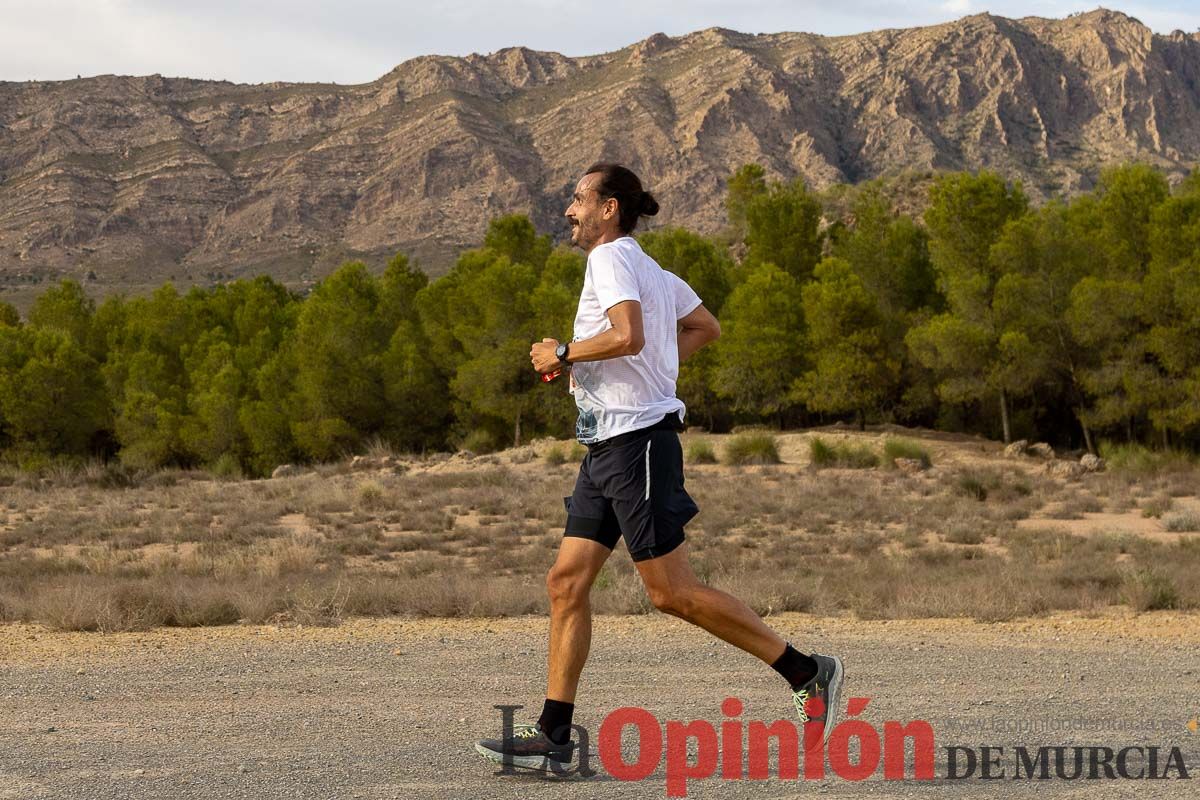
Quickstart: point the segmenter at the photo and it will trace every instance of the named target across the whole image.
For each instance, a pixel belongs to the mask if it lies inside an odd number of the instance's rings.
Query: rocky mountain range
[[[1141,159],[1179,178],[1200,158],[1200,33],[1156,34],[1132,17],[1103,9],[1062,19],[1011,19],[982,14],[935,26],[829,37],[805,33],[749,34],[714,28],[675,38],[658,34],[616,52],[577,58],[514,47],[488,55],[414,57],[373,82],[360,85],[274,83],[253,85],[185,78],[102,76],[55,82],[0,82],[0,297],[21,306],[43,281],[69,275],[87,281],[98,293],[171,281],[183,286],[266,272],[290,284],[310,283],[349,256],[378,263],[398,251],[408,252],[433,275],[445,270],[459,250],[478,244],[490,217],[511,212],[529,213],[540,229],[565,235],[561,214],[582,168],[601,157],[622,160],[641,174],[664,208],[653,224],[680,224],[711,233],[722,225],[724,178],[743,162],[759,162],[776,178],[803,177],[817,187],[903,172],[991,168],[1022,181],[1033,198],[1088,189],[1103,164]]]

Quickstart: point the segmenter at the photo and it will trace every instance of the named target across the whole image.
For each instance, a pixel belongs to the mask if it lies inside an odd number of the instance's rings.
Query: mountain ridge
[[[39,281],[70,275],[104,290],[163,282],[204,283],[265,271],[290,284],[310,283],[349,256],[377,263],[398,250],[415,255],[433,275],[445,269],[458,251],[478,243],[491,216],[527,212],[541,229],[562,235],[561,213],[578,172],[601,157],[622,160],[641,174],[664,208],[653,224],[682,224],[710,234],[721,227],[723,180],[740,163],[760,162],[773,178],[803,177],[817,187],[903,172],[990,168],[1022,181],[1034,199],[1088,189],[1105,163],[1145,160],[1178,179],[1200,158],[1200,34],[1158,34],[1121,12],[1102,9],[1061,19],[976,14],[943,24],[832,37],[798,32],[751,34],[713,27],[674,38],[658,33],[614,52],[578,57],[517,47],[462,57],[430,55],[410,59],[364,84],[289,83],[245,84],[200,79],[110,75],[55,82],[0,82],[0,298],[26,297]]]

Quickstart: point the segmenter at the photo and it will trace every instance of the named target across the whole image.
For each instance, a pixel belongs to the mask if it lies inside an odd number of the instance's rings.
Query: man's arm
[[[572,362],[581,361],[596,361],[639,354],[644,346],[643,320],[640,302],[633,300],[625,300],[613,306],[606,312],[612,327],[593,338],[570,343],[569,357]]]
[[[678,357],[680,364],[701,348],[719,338],[721,331],[718,321],[702,304],[679,320],[681,328],[677,338],[679,353]]]

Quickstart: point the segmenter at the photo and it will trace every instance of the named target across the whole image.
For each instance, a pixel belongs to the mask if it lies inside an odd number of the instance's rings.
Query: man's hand
[[[546,338],[539,343],[532,344],[530,353],[532,365],[536,371],[542,374],[550,373],[562,366],[555,353],[559,343],[556,339]]]

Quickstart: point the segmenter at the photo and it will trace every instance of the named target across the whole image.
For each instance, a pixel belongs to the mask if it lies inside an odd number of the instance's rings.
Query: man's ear
[[[611,219],[617,212],[617,200],[614,198],[608,198],[604,204],[604,219]]]

